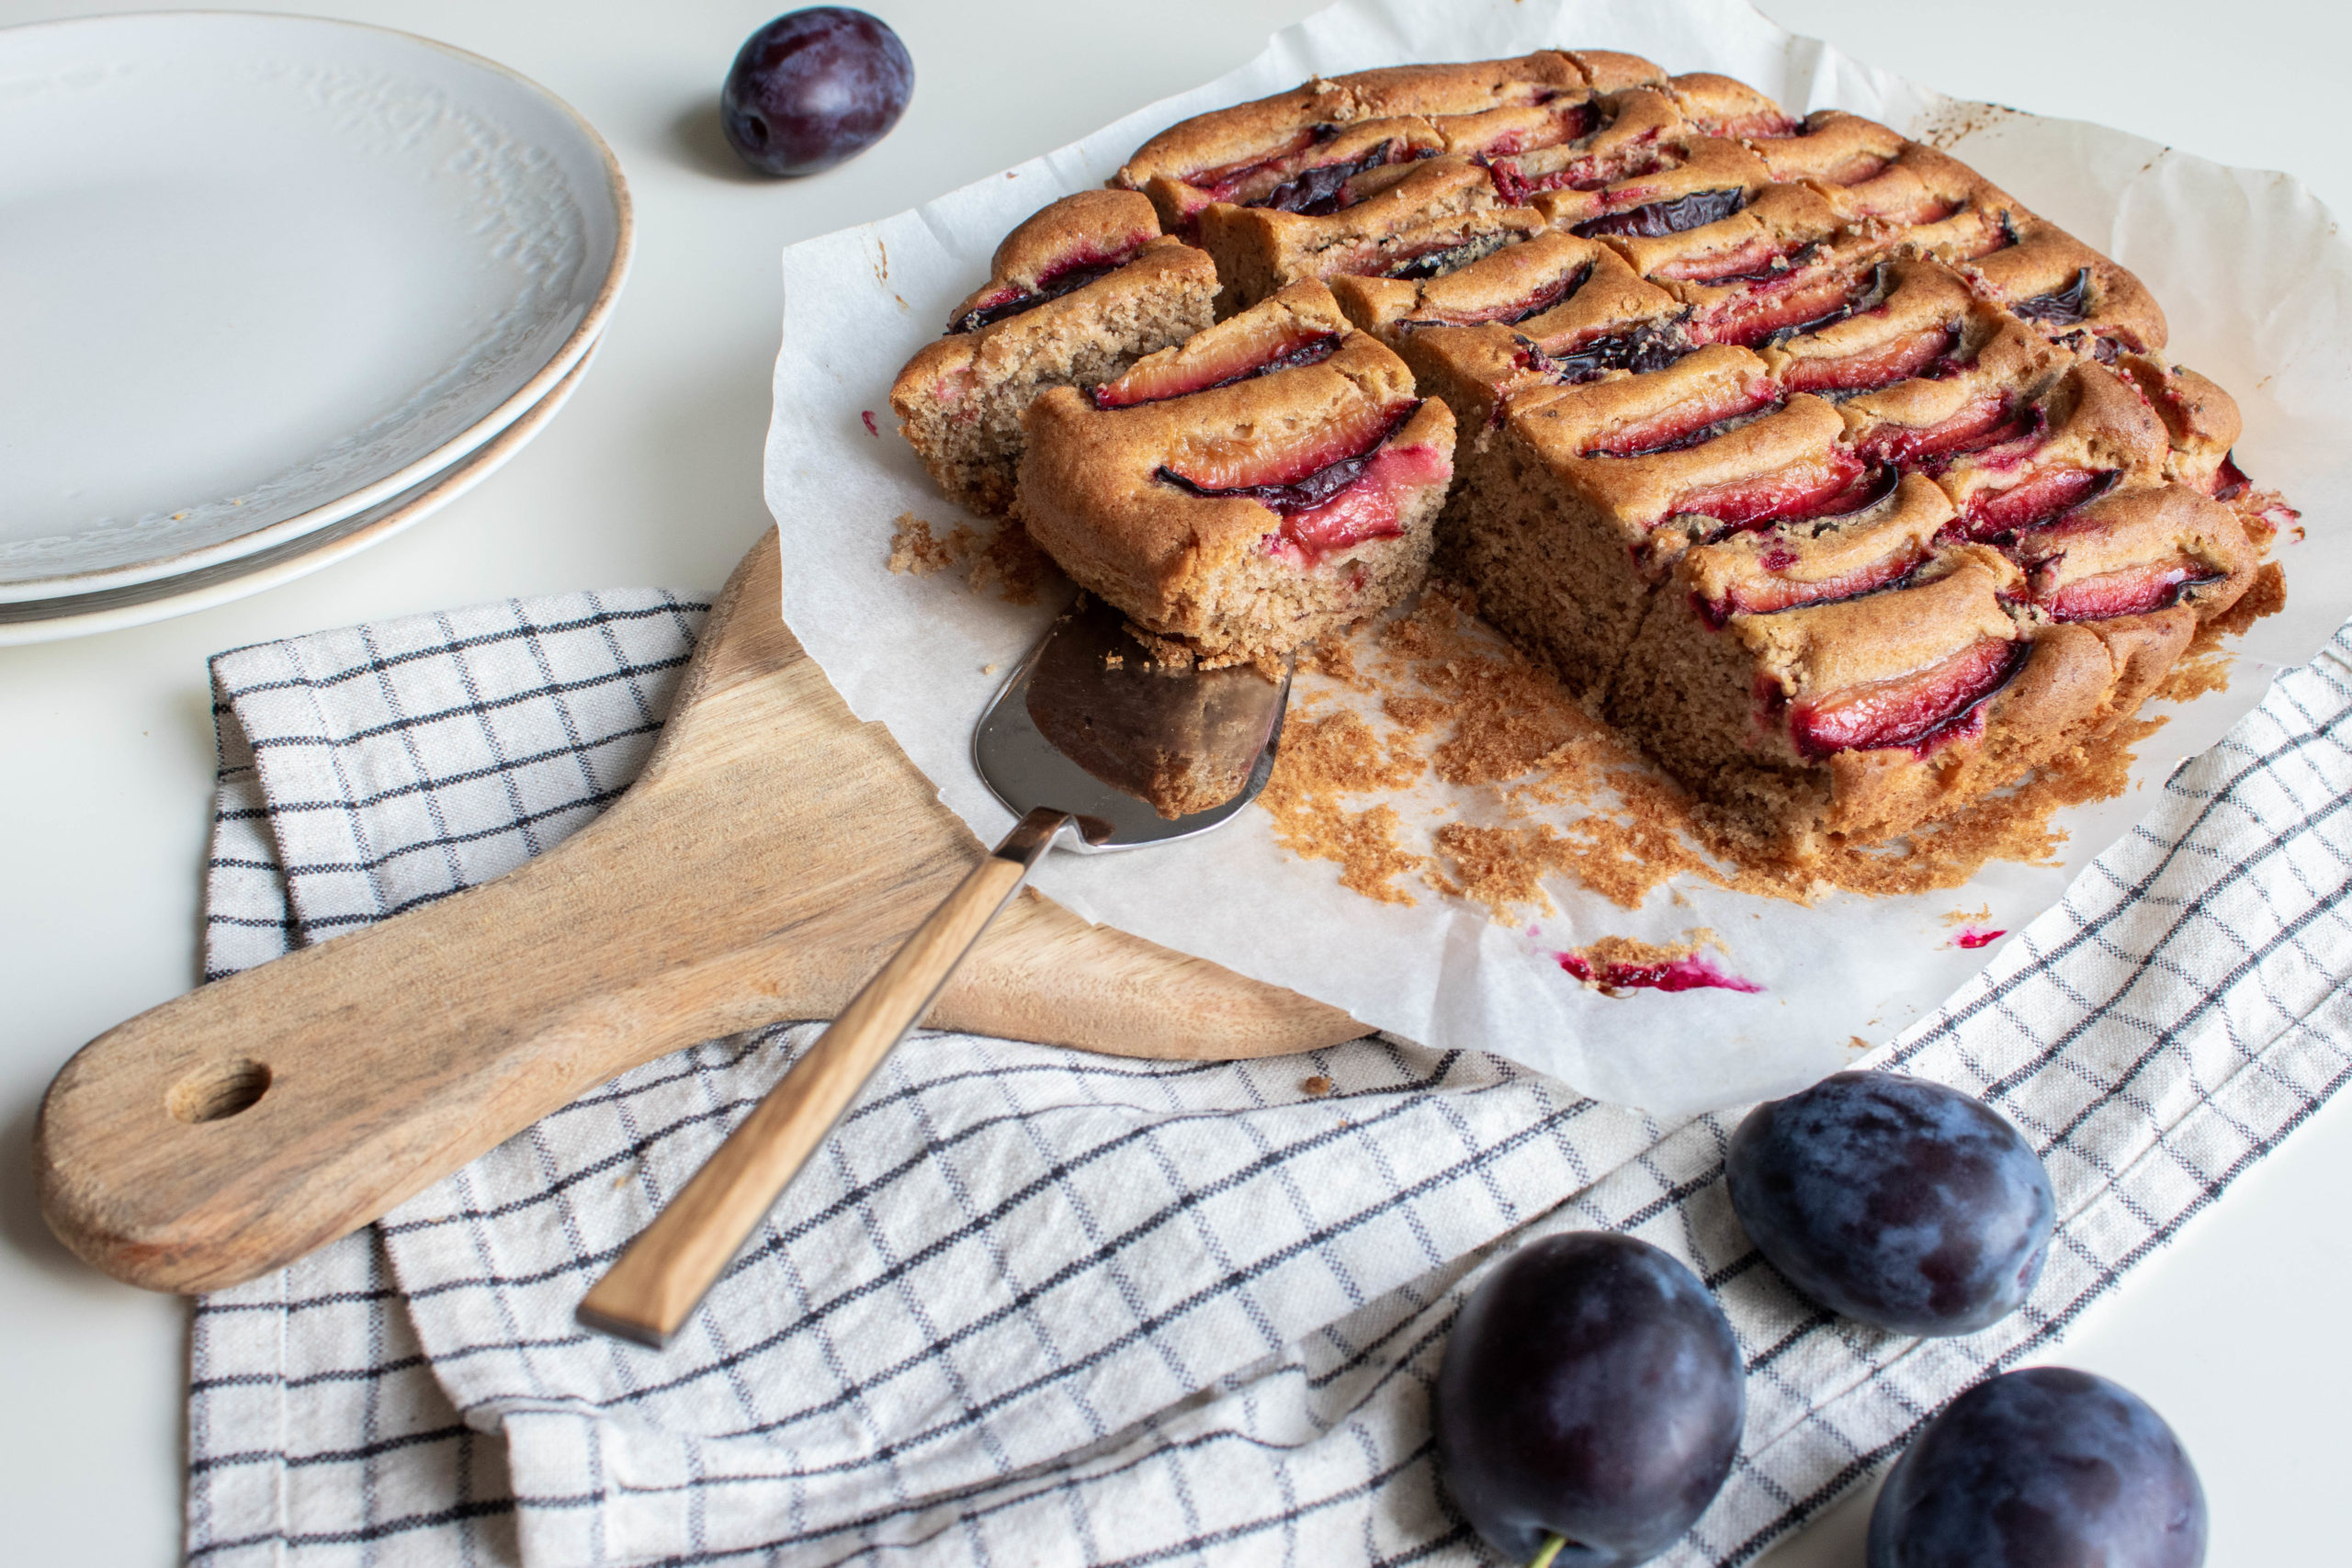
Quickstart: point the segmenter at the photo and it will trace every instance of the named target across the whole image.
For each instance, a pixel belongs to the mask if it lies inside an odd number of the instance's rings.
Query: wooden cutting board
[[[780,619],[778,537],[772,530],[741,563],[714,608],[657,748],[634,786],[594,823],[507,876],[193,991],[117,1027],[76,1053],[53,1081],[42,1108],[36,1149],[44,1213],[69,1247],[114,1277],[151,1289],[196,1292],[250,1280],[353,1230],[615,1074],[690,1043],[786,1019],[831,1017],[983,852],[878,725],[857,722]],[[1148,1058],[1226,1059],[1297,1052],[1355,1038],[1363,1029],[1341,1011],[1081,919],[1032,892],[1000,917],[928,1017],[931,1025]],[[1134,874],[1153,875],[1151,853],[1136,852]]]

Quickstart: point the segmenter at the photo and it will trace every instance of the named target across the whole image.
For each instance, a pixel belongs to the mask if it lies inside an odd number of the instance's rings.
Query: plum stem
[[[1549,1568],[1566,1544],[1566,1537],[1556,1533],[1546,1534],[1544,1543],[1529,1563],[1527,1568]]]

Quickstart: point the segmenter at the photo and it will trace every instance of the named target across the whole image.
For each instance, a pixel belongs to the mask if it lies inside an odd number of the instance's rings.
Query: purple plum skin
[[[1720,1490],[1736,1454],[1744,1419],[1744,1361],[1727,1319],[1700,1280],[1666,1252],[1614,1232],[1581,1232],[1547,1237],[1526,1245],[1496,1269],[1465,1302],[1448,1339],[1433,1400],[1436,1449],[1446,1490],[1480,1536],[1514,1562],[1528,1562],[1550,1533],[1566,1538],[1555,1568],[1626,1568],[1661,1553],[1687,1530]]]
[[[1737,1127],[1726,1154],[1732,1206],[1758,1250],[1800,1292],[1834,1311],[1879,1327],[1926,1337],[1974,1333],[2016,1311],[2041,1274],[2053,1229],[2054,1198],[2046,1170],[2033,1148],[2011,1124],[1974,1098],[1939,1084],[1885,1072],[1842,1072],[1787,1099],[1759,1105]]]
[[[2094,1563],[2132,1568],[2200,1568],[2209,1535],[2206,1505],[2196,1471],[2167,1424],[2139,1398],[2104,1378],[2063,1368],[2032,1368],[2003,1374],[1971,1389],[1926,1426],[1890,1474],[1873,1509],[1868,1535],[1868,1568],[2076,1568]]]
[[[743,45],[727,76],[721,94],[721,122],[728,141],[749,166],[766,175],[797,177],[828,169],[867,149],[893,129],[910,101],[913,86],[912,59],[889,26],[863,11],[842,6],[819,6],[788,13],[758,28]]]

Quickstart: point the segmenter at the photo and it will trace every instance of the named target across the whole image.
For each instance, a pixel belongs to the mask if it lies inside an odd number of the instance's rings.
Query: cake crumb
[[[1343,635],[1324,637],[1299,653],[1296,667],[1298,671],[1321,675],[1351,690],[1367,690],[1370,686],[1361,674],[1353,642]]]
[[[901,512],[896,519],[887,565],[891,573],[924,576],[963,563],[978,541],[978,535],[968,527],[958,524],[942,539],[934,532],[932,525],[909,512]]]
[[[998,672],[1000,666],[994,662],[985,663],[980,668],[980,672],[985,676],[993,676]]]
[[[1496,924],[1516,924],[1518,908],[1531,908],[1544,914],[1556,914],[1557,907],[1541,886],[1541,878],[1549,872],[1567,869],[1556,853],[1561,836],[1548,823],[1531,827],[1478,827],[1455,822],[1439,829],[1433,839],[1449,859],[1459,880],[1448,878],[1444,889],[1449,895],[1484,905]]]
[[[1453,729],[1431,754],[1435,775],[1448,784],[1474,785],[1520,778],[1554,758],[1567,760],[1570,747],[1593,739],[1600,727],[1544,672],[1474,619],[1473,600],[1460,586],[1440,579],[1433,581],[1412,614],[1391,624],[1381,636],[1384,650],[1408,662],[1410,676],[1425,692],[1390,696],[1385,706],[1407,728],[1424,733],[1450,716]]]
[[[1301,858],[1332,861],[1340,865],[1340,885],[1378,901],[1412,907],[1417,901],[1396,883],[1397,878],[1424,869],[1429,860],[1397,841],[1401,819],[1394,805],[1384,803],[1356,811],[1340,803],[1343,795],[1410,785],[1422,771],[1419,759],[1391,754],[1361,715],[1342,708],[1330,714],[1294,713],[1287,721],[1274,768],[1257,802],[1272,817],[1278,843]]]
[[[1316,1075],[1302,1080],[1299,1086],[1301,1091],[1307,1095],[1317,1098],[1328,1096],[1334,1088],[1333,1080],[1327,1076]]]
[[[967,584],[974,592],[993,591],[1007,603],[1023,606],[1035,602],[1045,582],[1055,570],[1016,521],[1002,522],[986,537],[967,525],[956,524],[942,538],[931,524],[904,511],[898,515],[887,564],[892,573],[925,576],[954,567],[967,567]]]
[[[1993,917],[1988,902],[1973,911],[1953,910],[1946,912],[1940,919],[1947,927],[1988,923]]]
[[[983,547],[973,558],[967,583],[976,592],[992,591],[1007,603],[1020,606],[1036,603],[1042,587],[1057,570],[1016,520],[1000,522]]]

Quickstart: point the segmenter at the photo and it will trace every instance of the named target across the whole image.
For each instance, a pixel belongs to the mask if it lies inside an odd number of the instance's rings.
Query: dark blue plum
[[[746,164],[763,174],[803,176],[832,166],[872,146],[896,124],[911,96],[914,69],[907,50],[890,27],[863,11],[842,6],[817,6],[784,15],[756,30],[743,45],[728,74],[721,93],[721,120],[728,141]]]
[[[1758,1250],[1803,1293],[1836,1312],[1885,1328],[1926,1337],[1975,1333],[2012,1313],[2029,1294],[2043,1266],[2053,1225],[2054,1201],[2048,1175],[2035,1151],[2008,1122],[1973,1097],[1932,1082],[1881,1072],[1844,1072],[1787,1099],[1760,1105],[1743,1121],[1731,1140],[1726,1170],[1734,1209]]]
[[[2166,1422],[2135,1395],[2106,1379],[2064,1368],[2034,1368],[2004,1374],[1971,1389],[1926,1427],[1887,1478],[1871,1518],[1867,1568],[2199,1568],[2205,1557],[2207,1509],[2196,1472]]]
[[[1434,1395],[1437,1454],[1447,1490],[1480,1536],[1516,1562],[1529,1562],[1550,1535],[1565,1538],[1555,1568],[1619,1568],[1655,1557],[1684,1533],[1719,1491],[1736,1455],[1744,1416],[1744,1366],[1729,1325],[1704,1285],[1682,1264],[1653,1247],[1613,1232],[1555,1235],[1525,1246],[1495,1270],[1467,1300],[1451,1333]]]

